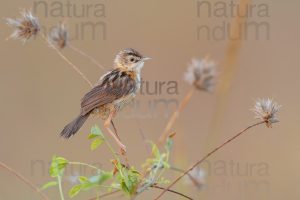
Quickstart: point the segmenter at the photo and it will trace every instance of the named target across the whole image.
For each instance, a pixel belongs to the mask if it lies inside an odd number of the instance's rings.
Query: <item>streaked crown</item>
[[[145,60],[150,59],[145,57],[142,54],[135,50],[131,48],[127,48],[119,52],[116,57],[114,63],[116,68],[123,68],[127,70],[133,70],[141,68],[143,65]]]

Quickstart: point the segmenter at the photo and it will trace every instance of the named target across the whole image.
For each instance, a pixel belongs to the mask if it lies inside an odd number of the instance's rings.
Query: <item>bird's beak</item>
[[[147,57],[143,57],[143,61],[149,60],[153,58]]]

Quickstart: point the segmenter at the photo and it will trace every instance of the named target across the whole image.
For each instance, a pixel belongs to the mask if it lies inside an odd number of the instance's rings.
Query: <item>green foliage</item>
[[[146,170],[146,174],[141,175],[134,167],[127,167],[122,164],[117,154],[115,154],[111,146],[105,138],[99,127],[95,125],[92,127],[88,138],[92,141],[90,146],[91,150],[95,150],[105,142],[115,156],[113,162],[115,168],[111,171],[105,171],[97,168],[91,165],[79,162],[71,162],[64,158],[59,156],[53,156],[49,172],[52,177],[57,178],[57,181],[52,181],[45,184],[41,189],[46,189],[54,186],[58,186],[61,194],[61,199],[63,199],[62,183],[61,182],[64,171],[67,165],[79,165],[91,167],[93,169],[98,169],[96,175],[90,177],[82,176],[78,177],[79,184],[73,186],[68,193],[70,198],[77,196],[82,191],[88,191],[95,188],[104,188],[109,191],[116,189],[121,191],[131,197],[147,189],[155,184],[167,184],[169,181],[162,176],[164,170],[169,168],[169,157],[173,144],[171,137],[167,140],[164,151],[161,151],[156,144],[152,143],[152,156],[147,160],[143,166]],[[104,185],[107,181],[109,184]]]
[[[128,168],[119,163],[116,165],[118,172],[117,176],[118,184],[113,184],[114,187],[117,187],[116,186],[121,190],[130,196],[135,195],[139,184],[141,181],[141,176],[139,172],[133,168],[128,169]]]
[[[62,176],[63,173],[66,166],[67,166],[68,162],[68,160],[64,159],[66,158],[55,156],[53,156],[51,164],[49,171],[49,172],[51,176],[51,177],[55,177]]]
[[[99,127],[96,125],[91,128],[91,132],[88,137],[88,138],[93,140],[90,146],[91,150],[95,150],[100,146],[102,145],[105,139],[103,134]]]
[[[52,181],[45,183],[41,188],[41,190],[44,190],[54,186],[57,186],[58,184],[58,182],[56,181]]]
[[[72,198],[79,194],[80,190],[81,192],[82,186],[80,185],[76,185],[72,187],[69,191],[69,197]]]
[[[166,151],[167,152],[161,153],[156,144],[152,143],[152,152],[153,158],[151,158],[147,159],[145,164],[143,166],[147,168],[148,171],[152,171],[154,169],[161,169],[166,168],[166,169],[170,167],[169,163],[168,162],[169,158],[169,154],[172,146],[172,140],[170,139],[168,139],[168,141],[165,147]]]
[[[146,160],[146,162],[143,166],[149,174],[149,176],[143,180],[142,187],[138,190],[141,192],[145,190],[154,184],[164,184],[168,183],[168,180],[161,176],[163,175],[164,170],[170,168],[169,159],[170,152],[172,148],[173,142],[171,138],[172,137],[169,137],[165,146],[165,152],[161,152],[156,144],[152,143],[151,142],[152,148],[152,153],[153,157]]]
[[[103,144],[104,140],[99,138],[97,138],[93,140],[90,147],[92,151],[93,150],[96,150],[99,146]]]
[[[113,176],[112,172],[110,172],[100,171],[98,174],[89,178],[85,177],[86,176],[81,176],[78,178],[80,183],[80,184],[74,186],[70,189],[69,194],[69,195],[71,198],[79,194],[80,191],[87,191],[93,188],[100,186],[102,186],[104,182],[113,178]]]

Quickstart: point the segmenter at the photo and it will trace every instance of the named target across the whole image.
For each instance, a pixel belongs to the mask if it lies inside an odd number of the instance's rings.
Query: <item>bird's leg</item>
[[[112,119],[115,113],[115,111],[111,111],[108,118],[107,119],[104,124],[104,126],[107,130],[109,133],[117,143],[118,145],[121,149],[122,153],[126,153],[126,146],[123,144],[122,143],[116,134],[110,129],[110,125],[112,121]]]
[[[121,141],[121,140],[118,134],[117,130],[113,121],[112,119],[111,122],[111,123],[114,130],[115,135],[117,136],[120,141]]]

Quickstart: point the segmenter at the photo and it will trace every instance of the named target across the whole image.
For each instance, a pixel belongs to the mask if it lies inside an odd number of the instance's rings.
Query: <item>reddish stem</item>
[[[201,159],[197,162],[191,167],[187,170],[181,175],[177,178],[167,187],[166,187],[164,191],[159,194],[155,199],[156,200],[157,200],[161,197],[173,186],[182,178],[186,175],[196,167],[204,161],[209,157],[222,148],[235,139],[244,133],[248,130],[256,126],[266,123],[265,121],[261,121],[261,122],[256,123],[248,127],[241,131],[237,134],[226,141],[207,154]]]

